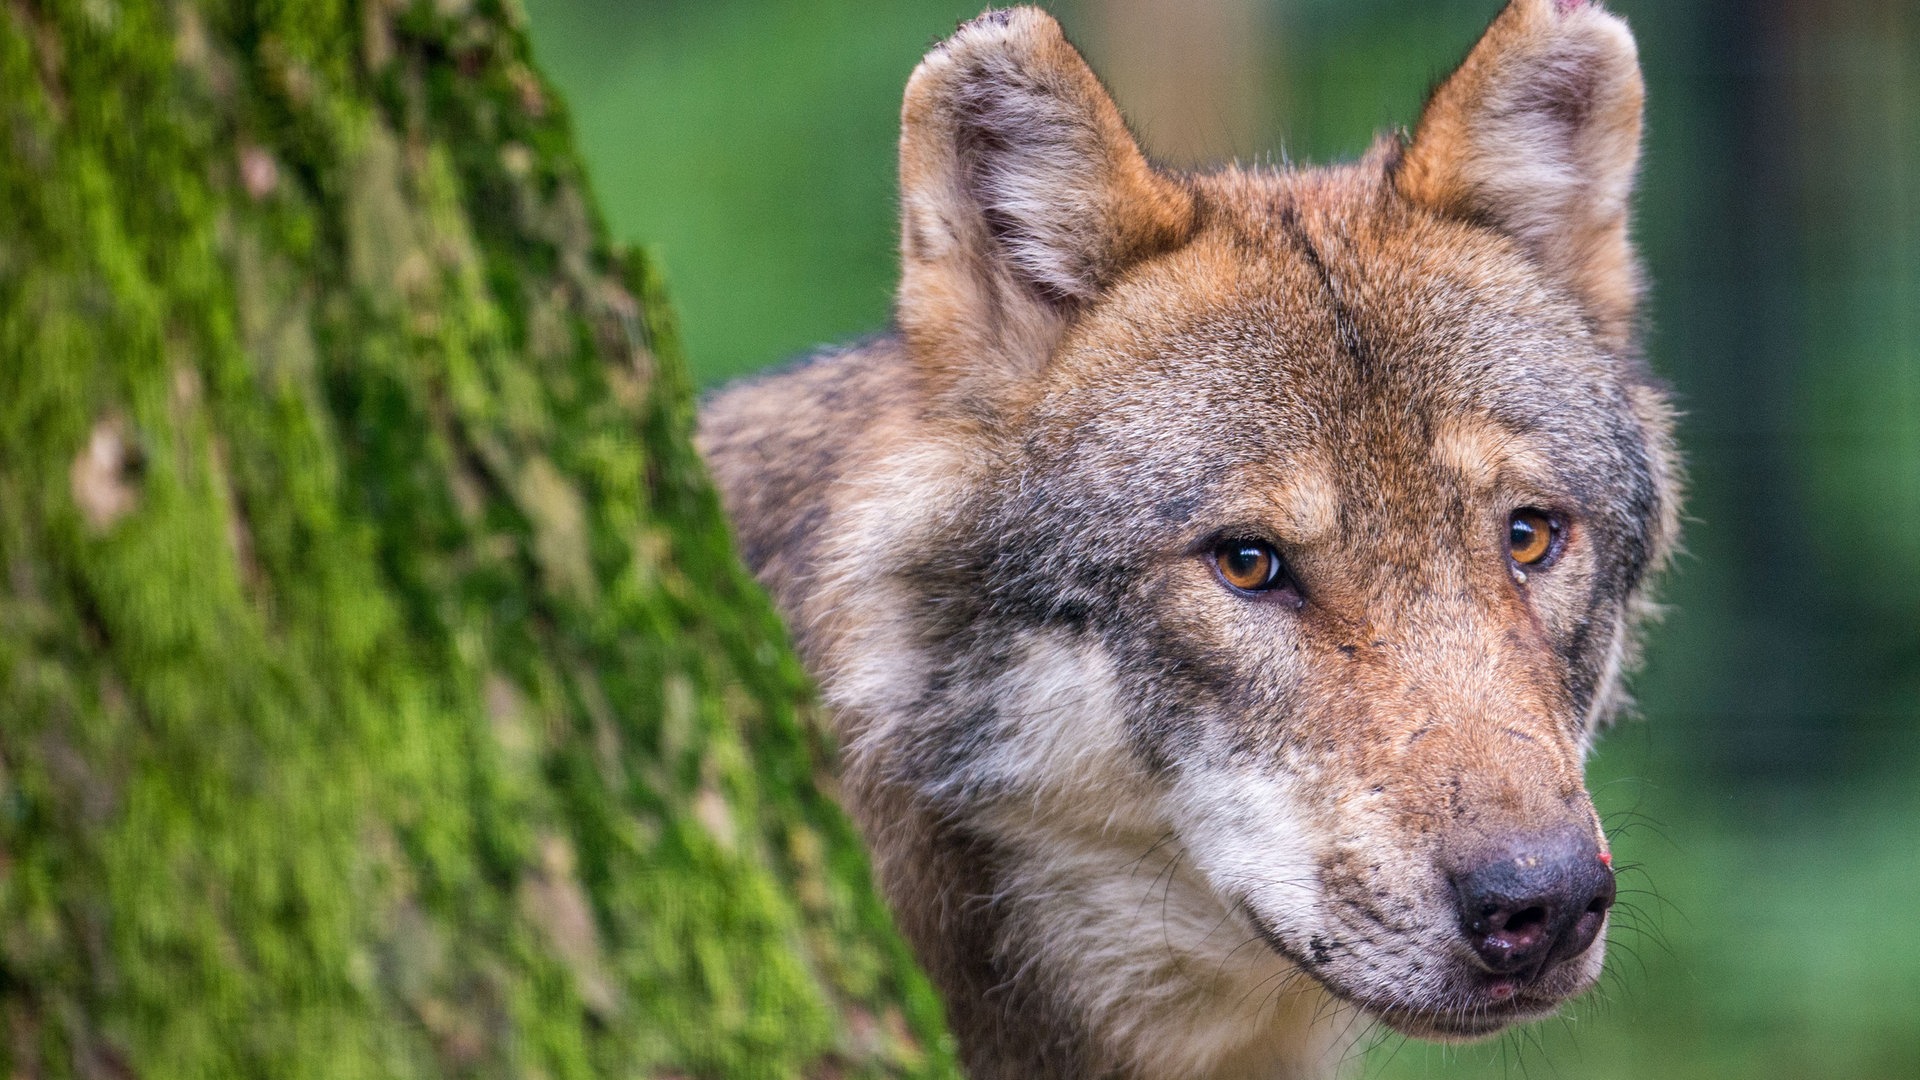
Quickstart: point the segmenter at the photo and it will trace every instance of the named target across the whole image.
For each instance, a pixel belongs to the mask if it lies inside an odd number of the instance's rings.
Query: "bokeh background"
[[[1565,1016],[1490,1044],[1447,1049],[1387,1038],[1368,1052],[1364,1074],[1377,1077],[1920,1078],[1920,5],[1910,0],[1612,0],[1639,37],[1651,98],[1637,232],[1653,278],[1650,353],[1682,401],[1691,480],[1687,548],[1664,592],[1671,605],[1636,683],[1641,711],[1604,741],[1591,775],[1626,875],[1604,989]],[[978,0],[527,0],[538,60],[568,97],[603,209],[617,237],[651,247],[666,263],[697,374],[708,385],[885,324],[893,275],[893,146],[900,89],[920,54],[978,8]],[[1150,149],[1170,163],[1322,161],[1358,155],[1374,132],[1413,122],[1428,85],[1460,58],[1499,5],[1496,0],[1082,0],[1050,4],[1111,86]]]

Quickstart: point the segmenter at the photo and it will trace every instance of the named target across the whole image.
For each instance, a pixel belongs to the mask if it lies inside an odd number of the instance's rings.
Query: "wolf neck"
[[[1008,845],[1018,849],[1005,870],[1003,944],[1015,957],[1009,968],[1036,973],[1039,993],[1064,998],[1103,1054],[1091,1075],[1122,1077],[1300,1078],[1327,1076],[1364,1028],[1312,980],[1273,952],[1193,874],[1177,842],[1141,833],[1097,835],[1048,829],[1035,820],[1023,830],[1001,827]]]

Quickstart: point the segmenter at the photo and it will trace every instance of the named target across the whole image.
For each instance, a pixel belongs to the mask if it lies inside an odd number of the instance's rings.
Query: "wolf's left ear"
[[[1631,337],[1641,282],[1628,237],[1629,198],[1638,160],[1644,90],[1633,39],[1624,21],[1586,0],[1511,0],[1458,69],[1434,91],[1393,178],[1401,195],[1435,211],[1485,222],[1510,234],[1583,302],[1602,342],[1621,348]]]
[[[896,314],[933,390],[992,405],[1003,387],[1041,369],[1070,320],[1139,260],[1177,245],[1192,230],[1193,199],[1183,185],[1149,165],[1107,93],[1051,16],[1035,7],[990,12],[966,24],[922,61],[905,90],[900,154],[902,278]]]

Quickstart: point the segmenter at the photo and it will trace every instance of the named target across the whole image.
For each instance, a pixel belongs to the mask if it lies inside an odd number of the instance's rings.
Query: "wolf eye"
[[[1227,541],[1215,548],[1213,554],[1214,565],[1223,581],[1238,591],[1257,593],[1271,590],[1284,583],[1282,560],[1270,545],[1257,541]]]
[[[1559,521],[1544,511],[1532,508],[1523,508],[1513,512],[1509,522],[1508,540],[1510,556],[1517,565],[1534,566],[1544,564],[1556,555],[1561,528]]]

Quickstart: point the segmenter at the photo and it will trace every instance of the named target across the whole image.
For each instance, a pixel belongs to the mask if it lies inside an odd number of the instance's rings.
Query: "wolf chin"
[[[704,411],[699,438],[749,561],[781,607],[836,723],[846,796],[898,921],[944,996],[967,1068],[975,1078],[1295,1077],[1333,1072],[1371,1020],[1419,1037],[1470,1040],[1549,1013],[1597,981],[1615,879],[1582,770],[1592,739],[1618,709],[1648,580],[1674,544],[1677,484],[1668,400],[1635,348],[1639,277],[1627,230],[1643,103],[1635,46],[1622,20],[1579,0],[1513,0],[1430,99],[1412,135],[1384,138],[1359,162],[1325,169],[1240,168],[1183,176],[1148,163],[1104,90],[1050,16],[1029,7],[986,13],[930,52],[906,86],[901,139],[901,274],[894,332],[723,392]]]

